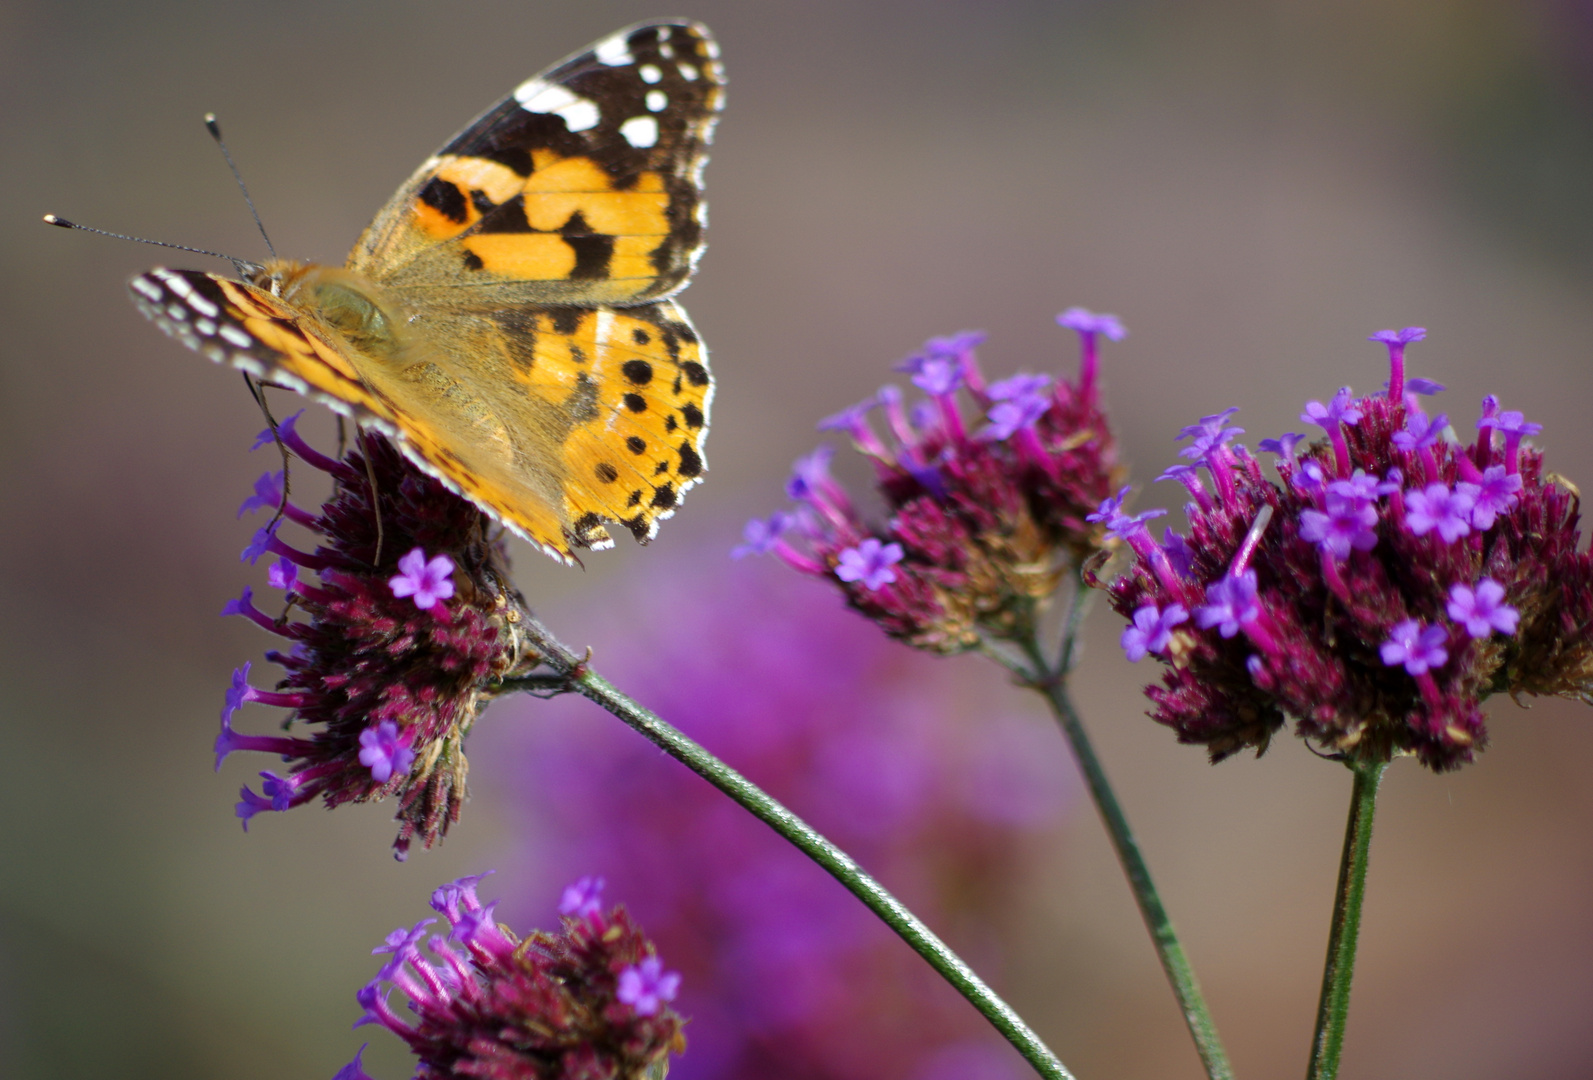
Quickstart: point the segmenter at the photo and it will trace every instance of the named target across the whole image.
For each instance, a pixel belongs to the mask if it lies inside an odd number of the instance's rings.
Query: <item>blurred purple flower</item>
[[[1021,832],[1054,823],[1077,783],[1060,735],[1037,717],[990,717],[986,704],[1002,685],[993,671],[985,682],[895,644],[802,580],[766,564],[740,563],[695,577],[650,565],[646,606],[612,606],[588,596],[583,608],[602,623],[574,632],[603,642],[603,671],[794,809],[866,865],[985,972],[999,973],[988,928],[998,904],[1015,888]],[[491,737],[520,740],[477,768],[519,771],[490,785],[518,789],[522,814],[544,823],[516,861],[528,914],[551,885],[600,873],[629,904],[683,979],[675,1006],[691,1017],[690,1052],[672,1065],[671,1080],[931,1080],[978,1059],[977,1080],[1021,1080],[1022,1060],[838,884],[729,801],[618,723],[596,721],[585,702],[565,698],[514,707],[535,710],[536,724],[498,724]]]

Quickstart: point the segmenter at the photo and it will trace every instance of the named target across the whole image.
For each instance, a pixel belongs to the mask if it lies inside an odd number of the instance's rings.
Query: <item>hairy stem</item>
[[[1332,1080],[1338,1072],[1346,1022],[1363,905],[1368,860],[1377,794],[1387,762],[1349,764],[1355,777],[1338,880],[1308,1080]]]
[[[526,623],[527,637],[563,681],[564,688],[582,694],[630,726],[764,822],[843,884],[968,1000],[1047,1080],[1072,1080],[1072,1075],[1035,1032],[932,931],[845,853],[778,802],[677,729],[624,694],[592,670],[586,661],[557,640],[534,618]],[[520,689],[523,680],[506,681],[505,689]],[[544,679],[525,685],[526,689],[547,687]]]

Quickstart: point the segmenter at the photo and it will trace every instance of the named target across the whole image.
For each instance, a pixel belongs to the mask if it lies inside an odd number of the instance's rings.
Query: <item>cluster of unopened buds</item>
[[[1467,762],[1487,741],[1480,701],[1498,691],[1587,698],[1593,682],[1593,560],[1577,548],[1578,495],[1543,467],[1542,453],[1523,442],[1541,428],[1487,396],[1471,444],[1461,443],[1445,414],[1430,416],[1420,402],[1444,387],[1405,375],[1405,348],[1426,335],[1415,327],[1372,335],[1388,347],[1391,373],[1386,392],[1357,399],[1346,386],[1327,402],[1311,401],[1300,418],[1325,436],[1308,446],[1298,433],[1261,441],[1258,448],[1275,455],[1275,481],[1240,442],[1228,408],[1182,430],[1184,463],[1162,474],[1187,488],[1188,533],[1152,538],[1147,522],[1166,511],[1129,514],[1122,507],[1128,488],[1103,501],[1092,518],[1133,551],[1133,566],[1109,586],[1114,608],[1131,621],[1120,639],[1130,661],[1154,655],[1166,665],[1161,684],[1147,688],[1157,719],[1219,759],[1247,746],[1260,751],[1289,717],[1300,734],[1332,754],[1373,762],[1408,752],[1439,771]]]
[[[495,902],[482,905],[476,891],[484,875],[475,875],[436,889],[430,904],[448,923],[447,934],[427,934],[435,918],[393,931],[373,953],[388,958],[375,979],[356,994],[365,1015],[356,1023],[382,1025],[405,1041],[417,1058],[416,1080],[469,1076],[497,1080],[616,1080],[665,1075],[669,1054],[684,1050],[683,1021],[670,1006],[678,991],[681,976],[665,970],[654,948],[622,906],[603,910],[601,878],[584,878],[564,890],[559,909],[563,926],[559,933],[536,932],[521,940],[494,919]],[[362,1050],[333,1080],[371,1080],[361,1065]],[[387,998],[394,989],[407,1001],[408,1018],[395,1010]]]
[[[889,518],[877,526],[864,521],[848,493],[828,472],[833,449],[826,445],[798,462],[786,489],[797,508],[750,522],[735,555],[772,552],[800,571],[834,581],[853,607],[914,647],[947,654],[975,647],[985,639],[1023,639],[1032,633],[1036,607],[1055,591],[1063,575],[1102,547],[1104,530],[1087,517],[1120,480],[1115,444],[1098,399],[1098,338],[1120,340],[1125,332],[1116,318],[1073,308],[1056,319],[1082,338],[1081,368],[1075,382],[1029,373],[987,383],[974,353],[985,335],[971,332],[933,340],[897,366],[926,397],[909,408],[895,385],[820,423],[820,430],[844,433],[871,463]],[[970,424],[959,395],[972,399],[983,421]],[[877,432],[868,417],[876,409],[883,413],[886,437]]]
[[[297,414],[261,433],[255,447],[277,443],[305,463],[330,475],[335,491],[317,514],[289,502],[283,472],[264,474],[238,512],[265,511],[273,515],[242,554],[248,563],[270,555],[268,582],[283,593],[283,613],[271,616],[257,606],[251,588],[227,604],[222,614],[242,616],[291,643],[291,649],[265,654],[286,672],[273,691],[252,686],[249,663],[237,670],[227,694],[215,747],[217,768],[234,751],[261,751],[290,763],[284,774],[265,770],[260,794],[245,785],[235,811],[244,823],[263,811],[283,811],[320,797],[327,806],[397,796],[400,828],[394,851],[402,859],[415,836],[430,847],[459,816],[468,772],[462,741],[503,678],[533,668],[538,659],[521,634],[525,603],[510,581],[502,534],[480,510],[414,468],[392,444],[372,433],[362,433],[356,449],[337,459],[319,453],[298,434]],[[290,719],[312,726],[307,735],[241,735],[231,726],[236,711],[251,702],[293,710]],[[313,552],[295,548],[278,534],[284,520],[306,529],[318,543]]]

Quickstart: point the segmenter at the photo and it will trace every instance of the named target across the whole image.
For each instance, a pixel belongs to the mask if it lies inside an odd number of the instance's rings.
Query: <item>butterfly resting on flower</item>
[[[523,83],[423,163],[365,229],[343,269],[281,260],[244,265],[244,281],[196,271],[152,269],[129,283],[135,302],[162,330],[211,359],[304,394],[390,437],[414,463],[558,560],[574,562],[574,549],[612,546],[605,523],[621,524],[645,543],[700,477],[713,386],[704,349],[685,312],[669,298],[686,285],[703,248],[702,167],[724,92],[717,45],[700,23],[665,20],[629,27]]]

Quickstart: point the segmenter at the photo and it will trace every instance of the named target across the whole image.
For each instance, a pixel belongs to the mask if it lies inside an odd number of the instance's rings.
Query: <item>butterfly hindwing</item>
[[[685,284],[702,249],[703,215],[699,178],[722,97],[722,77],[713,40],[702,25],[683,21],[642,24],[619,33],[526,82],[455,137],[407,182],[358,242],[348,265],[414,302],[490,307],[508,300],[589,305],[638,303],[666,297]]]

